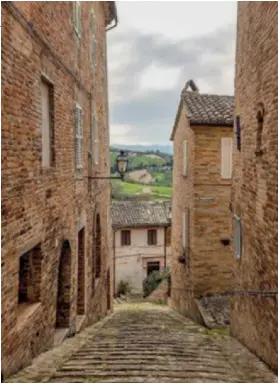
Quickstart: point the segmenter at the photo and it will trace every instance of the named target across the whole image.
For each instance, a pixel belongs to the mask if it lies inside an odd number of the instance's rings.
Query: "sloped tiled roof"
[[[185,102],[187,110],[187,116],[189,120],[191,125],[214,125],[233,126],[234,101],[234,97],[232,96],[219,95],[207,94],[201,94],[197,92],[183,91],[181,95],[182,100]]]
[[[119,202],[112,204],[111,208],[112,218],[112,225],[115,227],[125,227],[148,226],[161,226],[168,225],[170,221],[171,202],[155,202]]]
[[[189,80],[182,91],[179,105],[174,124],[171,135],[170,140],[174,140],[175,133],[182,109],[183,103],[186,108],[186,116],[188,119],[191,126],[198,125],[221,126],[233,126],[234,104],[234,96],[210,94],[204,94],[200,93],[198,88],[193,80]]]

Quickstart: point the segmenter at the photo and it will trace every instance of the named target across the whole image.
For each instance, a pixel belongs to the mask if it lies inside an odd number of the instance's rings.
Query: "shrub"
[[[118,296],[122,295],[126,295],[130,293],[131,292],[131,288],[129,283],[130,282],[126,281],[121,280],[118,285],[117,292],[117,294]]]
[[[167,268],[162,271],[163,272],[157,271],[155,271],[153,272],[144,279],[143,284],[143,291],[144,297],[147,297],[148,296],[158,287],[162,280],[163,280],[169,276],[169,271]]]

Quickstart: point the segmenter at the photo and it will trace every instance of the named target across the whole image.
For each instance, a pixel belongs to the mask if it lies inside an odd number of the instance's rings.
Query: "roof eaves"
[[[191,127],[204,126],[219,127],[223,126],[228,127],[233,127],[233,122],[230,123],[226,122],[212,122],[196,121],[190,121],[189,119],[190,125]]]
[[[181,96],[180,100],[177,113],[176,115],[174,124],[170,138],[170,141],[174,141],[174,139],[177,127],[178,122],[180,117],[182,106],[182,104],[184,101]]]
[[[139,228],[156,227],[164,227],[169,225],[170,223],[171,222],[163,223],[155,223],[133,224],[112,224],[112,227],[117,229],[122,228],[134,228],[141,227]]]

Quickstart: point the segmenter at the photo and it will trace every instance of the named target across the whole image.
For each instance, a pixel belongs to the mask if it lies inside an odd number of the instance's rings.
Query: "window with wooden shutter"
[[[91,13],[91,54],[92,64],[94,71],[97,67],[97,43],[96,26],[96,22],[94,10],[92,10]]]
[[[221,178],[226,179],[231,179],[232,177],[232,152],[233,150],[232,143],[233,145],[232,138],[228,138],[224,137],[222,138],[221,139]]]
[[[82,116],[82,109],[80,105],[76,104],[75,111],[75,148],[76,168],[78,169],[82,168],[83,144],[83,137]]]
[[[131,244],[131,231],[129,230],[122,230],[121,233],[121,246],[130,246]]]
[[[183,212],[182,219],[182,231],[183,229],[182,236],[182,240],[183,248],[186,249],[189,247],[189,210],[187,209]]]
[[[154,246],[152,245],[157,245],[157,230],[151,229],[152,230],[148,230],[148,245]]]
[[[81,5],[80,1],[74,1],[73,4],[73,17],[74,27],[76,32],[79,37],[81,37]]]
[[[98,164],[99,162],[99,135],[98,124],[98,120],[95,114],[93,114],[92,121],[92,139],[93,155],[93,159],[95,164]]]
[[[239,259],[241,258],[242,248],[242,241],[241,224],[241,220],[238,216],[234,216],[234,253],[236,258]]]
[[[54,155],[54,89],[53,85],[43,80],[41,82],[41,100],[42,122],[42,165],[44,168],[48,168],[54,165],[55,156]]]
[[[183,172],[184,176],[187,176],[187,168],[188,164],[187,166],[188,160],[188,145],[187,141],[184,141],[183,154]]]

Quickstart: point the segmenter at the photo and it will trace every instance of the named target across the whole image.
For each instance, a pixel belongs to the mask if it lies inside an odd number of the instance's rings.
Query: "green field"
[[[153,200],[168,200],[172,198],[172,188],[170,187],[150,185],[145,185],[133,183],[117,181],[113,181],[112,186],[112,188],[117,188],[118,192],[119,195],[146,196],[148,196],[148,199]],[[144,193],[143,190],[145,189],[149,189],[153,192],[151,193]]]

